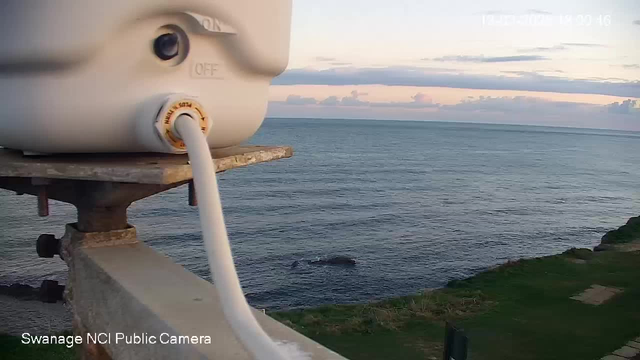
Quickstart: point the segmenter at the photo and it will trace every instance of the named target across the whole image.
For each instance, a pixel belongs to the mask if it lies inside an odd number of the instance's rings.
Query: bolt
[[[63,295],[65,287],[64,285],[59,285],[58,281],[48,280],[43,280],[39,289],[39,297],[42,302],[50,303],[54,303],[60,300],[63,300]]]
[[[36,249],[39,256],[46,258],[51,258],[55,255],[60,255],[60,247],[61,243],[59,239],[56,239],[53,234],[41,234],[38,238],[36,244]]]
[[[49,204],[48,197],[45,186],[40,186],[38,190],[38,196],[37,194],[38,202],[38,215],[41,217],[45,217],[49,215]]]
[[[188,185],[188,202],[190,206],[196,206],[198,205],[195,186],[193,180],[191,180]]]

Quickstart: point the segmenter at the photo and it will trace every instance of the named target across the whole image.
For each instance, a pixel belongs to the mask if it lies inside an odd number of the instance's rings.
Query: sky
[[[481,1],[461,0],[436,1],[424,0],[294,0],[293,7],[290,60],[287,70],[271,83],[268,117],[455,121],[600,128],[640,131],[640,0],[553,0],[520,1],[490,0]]]

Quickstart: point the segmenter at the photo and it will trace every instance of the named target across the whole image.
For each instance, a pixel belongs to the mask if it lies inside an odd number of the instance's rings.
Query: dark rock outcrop
[[[9,286],[0,285],[0,294],[23,300],[39,300],[39,288],[35,288],[28,285],[20,284],[15,283]]]
[[[320,259],[309,261],[308,262],[309,264],[316,265],[339,265],[354,266],[357,262],[352,258],[345,256],[333,256],[335,257],[331,257],[324,259]]]
[[[573,247],[562,253],[565,255],[567,255],[573,258],[583,260],[588,260],[592,258],[593,254],[592,250],[584,248],[577,248]]]
[[[615,248],[613,245],[609,244],[600,244],[595,247],[594,248],[594,252],[599,252],[606,251],[615,250]]]
[[[63,296],[65,285],[59,285],[57,281],[48,280],[44,280],[39,288],[28,285],[16,283],[9,286],[0,285],[0,295],[10,296],[11,297],[22,300],[39,300],[43,302],[52,303],[59,301],[64,301]]]
[[[626,224],[617,229],[607,232],[601,239],[601,244],[615,244],[626,243],[631,242],[635,240],[640,240],[640,216],[636,217],[631,217],[626,223]]]

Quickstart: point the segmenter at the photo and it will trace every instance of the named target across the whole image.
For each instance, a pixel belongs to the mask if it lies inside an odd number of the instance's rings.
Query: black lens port
[[[153,47],[155,53],[157,57],[165,61],[175,58],[179,53],[179,36],[175,33],[167,33],[159,36],[155,39]]]

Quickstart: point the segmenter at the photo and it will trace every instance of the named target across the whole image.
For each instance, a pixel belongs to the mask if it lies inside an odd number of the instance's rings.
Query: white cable
[[[192,169],[195,186],[203,238],[214,283],[221,301],[224,314],[236,335],[248,351],[258,360],[284,360],[289,359],[262,329],[253,315],[244,295],[237,275],[226,230],[214,167],[209,147],[197,121],[187,115],[180,115],[175,122],[175,128],[186,145]]]

